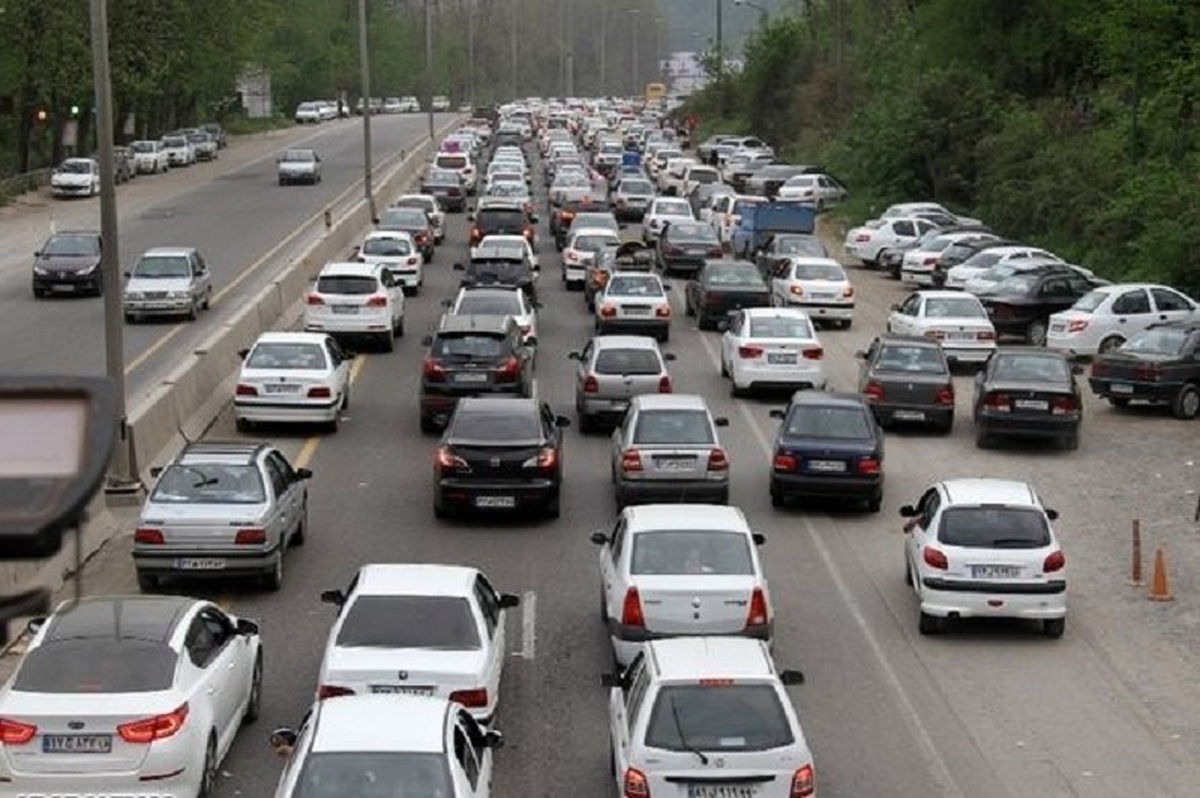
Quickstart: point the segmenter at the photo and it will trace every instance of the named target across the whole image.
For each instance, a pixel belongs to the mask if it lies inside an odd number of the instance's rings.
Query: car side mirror
[[[131,278],[131,272],[129,271],[125,271],[124,273],[123,271],[123,276],[128,279]]]
[[[888,307],[890,311],[896,312],[900,311],[900,305],[898,304],[892,304]]]
[[[496,729],[489,729],[484,733],[483,742],[483,746],[487,748],[496,749],[502,748],[504,744],[504,738],[502,732]]]
[[[341,590],[336,589],[323,591],[320,595],[321,602],[335,605],[339,607],[344,605],[346,598],[344,594]]]
[[[514,608],[520,605],[520,597],[514,594],[504,593],[498,597],[498,606],[502,609]]]
[[[153,466],[149,472],[152,478],[156,478],[160,476],[164,470],[162,466]]]
[[[1053,509],[1047,508],[1046,507],[1045,511],[1047,518],[1053,521],[1059,519],[1059,512]]]
[[[803,672],[796,670],[784,670],[779,673],[780,680],[783,684],[788,686],[795,685],[802,685],[806,681]]]
[[[247,348],[239,349],[237,353],[240,359],[245,359],[249,353],[250,350]]]
[[[581,353],[577,351],[573,351],[568,353],[567,357],[568,359],[577,361],[581,360]]]
[[[296,482],[310,479],[313,475],[313,473],[309,468],[302,467],[295,469],[294,473]]]
[[[595,532],[590,535],[590,541],[597,545],[607,545],[609,542],[609,538],[607,534],[603,532]]]
[[[600,680],[603,687],[624,689],[627,685],[627,681],[623,674],[608,672],[601,674]]]
[[[555,426],[559,428],[567,428],[571,426],[571,418],[561,415],[557,415],[555,418]]]
[[[462,263],[454,263],[451,268],[455,271],[464,271],[465,269]]]
[[[440,304],[444,308],[451,308],[453,305],[453,301],[449,299],[443,299]]]
[[[47,617],[41,616],[43,617],[36,617],[29,620],[26,624],[26,629],[31,635],[35,635],[45,623]]]
[[[431,346],[433,342],[433,336],[427,335],[423,337],[421,342],[423,346]]]
[[[781,420],[785,418],[786,414],[786,410],[782,409],[771,409],[769,412],[769,417],[775,419]]]
[[[259,624],[251,620],[243,618],[238,618],[236,625],[236,630],[239,635],[251,636],[260,634],[260,628]]]
[[[913,518],[919,515],[917,508],[911,505],[904,505],[899,510],[899,516],[906,518]]]
[[[298,733],[295,729],[283,727],[273,730],[269,737],[269,745],[274,749],[289,748],[294,747],[298,739]]]
[[[667,362],[672,362],[677,359],[677,355],[673,353],[663,353],[662,356],[663,360]]]
[[[766,536],[761,533],[752,533],[752,539],[755,544],[759,546],[764,545],[766,541]]]
[[[716,427],[729,427],[729,419],[725,417],[718,417],[713,419],[713,422]]]

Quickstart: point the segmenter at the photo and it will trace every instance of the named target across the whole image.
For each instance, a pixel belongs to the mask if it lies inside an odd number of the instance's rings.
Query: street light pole
[[[360,79],[363,98],[363,141],[364,191],[370,214],[370,218],[374,221],[377,217],[372,181],[371,117],[372,113],[371,102],[367,26],[367,0],[358,0],[360,64]]]
[[[510,77],[511,95],[510,100],[516,100],[518,88],[518,20],[519,0],[511,0],[510,37],[511,72]]]
[[[723,42],[723,0],[715,0],[716,8],[716,26],[715,35],[716,57],[716,76],[719,81],[723,75],[724,67]]]
[[[475,105],[475,22],[476,0],[468,0],[467,13],[468,63],[468,101],[473,109]]]
[[[434,83],[433,54],[433,10],[431,0],[425,0],[425,74],[428,129],[429,137],[432,143],[435,137],[435,130],[433,105]]]
[[[119,269],[118,222],[115,192],[113,122],[106,0],[90,0],[91,29],[100,185],[101,246],[101,264],[104,299],[106,374],[114,386],[114,419],[118,432],[118,442],[114,449],[105,485],[105,495],[117,501],[135,497],[141,488],[131,430],[126,418],[126,391],[121,298]]]
[[[639,95],[638,84],[639,69],[638,62],[638,28],[637,23],[640,10],[635,8],[629,10],[631,26],[631,61],[632,89],[631,96]]]
[[[600,22],[599,49],[599,90],[598,94],[602,96],[606,95],[606,47],[607,17],[606,12],[607,4],[602,2],[600,5],[600,13],[601,17]]]

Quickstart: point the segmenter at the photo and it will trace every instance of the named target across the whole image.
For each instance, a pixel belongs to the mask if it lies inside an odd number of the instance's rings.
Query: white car
[[[979,231],[961,231],[939,234],[933,233],[915,247],[905,252],[901,262],[900,277],[903,284],[931,288],[934,284],[934,274],[942,252],[953,244],[962,242],[994,240],[999,239],[995,234]],[[946,287],[951,288],[950,282],[948,278]]]
[[[1153,324],[1200,319],[1200,303],[1172,288],[1156,284],[1126,283],[1100,287],[1083,296],[1070,309],[1050,315],[1046,347],[1063,351],[1075,356],[1089,356],[1108,353]]]
[[[609,686],[609,721],[616,794],[632,798],[811,798],[816,795],[814,759],[785,686],[804,683],[801,672],[777,669],[765,642],[745,638],[708,636],[650,641],[625,670],[602,676],[602,684]]]
[[[938,483],[927,489],[917,504],[901,507],[901,515],[909,520],[904,525],[905,578],[916,594],[919,604],[919,631],[923,634],[942,632],[948,620],[982,617],[1039,620],[1045,635],[1058,638],[1065,632],[1067,580],[1065,557],[1050,522],[1058,518],[1056,511],[1044,508],[1036,492],[1025,482],[994,479],[955,479]]]
[[[401,287],[405,295],[410,296],[418,294],[423,284],[423,271],[424,259],[411,234],[405,231],[389,230],[377,230],[368,233],[356,252],[356,257],[360,262],[383,266],[389,271],[394,282]]]
[[[683,196],[682,190],[685,173],[690,167],[699,165],[699,161],[695,158],[687,157],[676,157],[668,160],[665,167],[659,173],[657,177],[660,189],[665,196]]]
[[[538,256],[534,251],[530,240],[523,235],[511,234],[489,234],[481,239],[478,245],[470,249],[469,256],[471,260],[490,257],[508,257],[515,255],[524,259],[533,273],[535,281],[540,268]]]
[[[984,295],[993,291],[998,285],[1012,277],[1022,273],[1033,272],[1055,267],[1064,267],[1087,279],[1091,280],[1095,278],[1094,272],[1083,267],[1065,263],[1055,255],[1048,258],[1033,256],[1030,257],[1012,258],[997,263],[982,273],[968,280],[962,287],[965,292],[976,295]]]
[[[711,217],[713,225],[717,230],[719,239],[723,246],[729,246],[732,240],[732,235],[734,230],[740,222],[742,216],[750,206],[768,201],[765,196],[751,195],[722,195],[714,204]]]
[[[705,504],[653,504],[625,508],[610,531],[593,533],[590,540],[600,546],[599,561],[605,621],[618,663],[628,664],[648,640],[674,636],[739,635],[771,642],[773,618],[768,585],[755,547],[765,542],[763,536],[752,532],[741,510],[734,507]]]
[[[469,195],[473,195],[477,192],[478,178],[475,165],[470,155],[462,152],[439,152],[435,158],[433,166],[438,169],[443,169],[455,171],[459,174],[464,189]]]
[[[316,102],[302,102],[297,107],[294,113],[294,121],[298,124],[317,124],[323,121],[321,106]]]
[[[199,251],[192,247],[155,247],[143,253],[130,271],[124,274],[127,279],[122,296],[122,310],[125,321],[131,323],[147,317],[183,316],[189,320],[195,320],[201,310],[207,310],[211,305],[213,294],[212,271]]]
[[[500,732],[483,728],[459,704],[439,699],[398,695],[358,695],[314,703],[299,729],[276,729],[272,735],[271,744],[292,749],[275,792],[275,798],[308,798],[312,796],[388,796],[417,795],[444,798],[490,798],[493,769],[492,750],[503,745]],[[403,718],[403,722],[381,723],[381,718]]]
[[[475,568],[453,565],[388,563],[362,565],[346,590],[323,591],[322,601],[339,606],[339,614],[330,631],[319,673],[317,698],[321,700],[352,694],[392,693],[440,698],[462,704],[480,723],[490,722],[497,708],[506,653],[504,610],[520,604],[517,595],[497,593],[485,575]]]
[[[234,396],[234,410],[238,430],[245,430],[257,423],[318,423],[337,428],[340,414],[349,404],[351,358],[330,335],[319,333],[270,331],[261,334],[252,347],[241,351],[242,361]]]
[[[526,291],[518,287],[503,287],[482,286],[460,288],[456,298],[448,304],[448,313],[454,315],[506,316],[514,319],[520,329],[525,345],[534,347],[537,342],[537,308],[529,299]]]
[[[687,166],[684,171],[679,190],[679,196],[688,197],[697,186],[704,184],[721,183],[721,174],[715,167],[704,164],[695,163]]]
[[[823,174],[800,174],[787,179],[779,188],[776,197],[778,201],[812,202],[819,211],[835,206],[845,200],[848,195],[847,189],[833,177]]]
[[[977,227],[984,225],[981,220],[956,214],[949,210],[941,204],[932,202],[910,202],[891,205],[881,214],[880,219],[926,214],[936,214],[951,217],[956,226]]]
[[[622,243],[619,234],[609,228],[585,227],[572,232],[562,252],[562,281],[570,289],[582,289],[586,280],[588,267],[595,262],[596,255],[605,249],[618,247]]]
[[[4,795],[145,795],[149,783],[154,791],[185,798],[213,795],[222,763],[242,725],[258,719],[262,693],[262,647],[257,624],[231,615],[206,600],[155,595],[147,596],[89,597],[61,604],[50,617],[33,621],[35,631],[13,677],[0,690],[3,742],[0,775]]]
[[[166,150],[171,167],[185,167],[196,163],[196,152],[193,144],[184,135],[168,135],[161,139],[162,148]]]
[[[977,297],[957,291],[920,290],[913,293],[898,305],[894,305],[887,322],[887,333],[923,337],[940,342],[947,357],[951,362],[984,363],[996,348],[996,332],[985,308]]]
[[[170,157],[163,147],[160,141],[152,140],[140,140],[133,142],[130,146],[134,161],[134,166],[139,174],[155,174],[168,171],[170,167]]]
[[[690,203],[686,199],[666,197],[656,197],[651,202],[644,215],[642,236],[645,243],[654,244],[657,240],[665,224],[680,220],[695,221]]]
[[[661,343],[669,340],[672,312],[666,292],[668,288],[657,274],[641,272],[617,271],[611,275],[601,291],[594,297],[595,315],[594,327],[597,334],[622,333],[653,336]]]
[[[775,307],[798,307],[804,309],[812,319],[834,322],[843,329],[851,327],[855,305],[855,291],[844,268],[834,259],[802,256],[789,256],[773,262],[767,276],[771,293],[771,304]]]
[[[648,161],[648,172],[651,178],[654,179],[661,190],[661,183],[658,183],[661,174],[670,160],[684,157],[683,151],[672,145],[668,145],[657,150],[652,158]]]
[[[386,353],[394,350],[394,338],[403,335],[405,307],[403,288],[392,278],[390,270],[381,265],[358,262],[331,262],[323,266],[306,299],[303,328],[307,332],[327,332],[336,338],[363,337],[375,339]]]
[[[913,216],[905,216],[872,221],[848,231],[843,244],[846,254],[868,264],[875,264],[882,249],[894,247],[916,241],[930,231],[942,226],[926,218]]]
[[[76,196],[91,197],[100,193],[100,179],[98,162],[91,158],[67,158],[53,171],[50,181],[51,194],[56,197]]]
[[[721,373],[730,379],[732,395],[737,396],[757,388],[826,389],[827,381],[824,366],[824,351],[811,320],[805,311],[794,308],[748,308],[731,313],[721,341]]]
[[[995,265],[1021,260],[1061,260],[1049,251],[1023,245],[1011,245],[992,247],[982,250],[961,263],[950,268],[946,273],[944,288],[964,290],[968,282],[985,274]]]

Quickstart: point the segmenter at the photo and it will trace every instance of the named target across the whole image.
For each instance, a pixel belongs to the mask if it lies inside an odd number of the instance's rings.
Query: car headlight
[[[175,299],[185,299],[189,298],[190,294],[187,290],[183,291],[174,291],[169,294],[170,298]]]
[[[42,267],[38,266],[33,266],[33,273],[38,276],[45,276],[49,274],[48,270]]]

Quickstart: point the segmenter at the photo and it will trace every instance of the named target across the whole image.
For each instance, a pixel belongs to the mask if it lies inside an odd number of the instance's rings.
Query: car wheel
[[[846,319],[848,320],[841,320],[840,325],[841,329],[846,330],[850,329],[852,325],[852,320]]]
[[[921,635],[932,635],[937,634],[942,631],[943,625],[943,619],[929,614],[922,611],[919,616],[919,631]]]
[[[1107,397],[1108,402],[1115,408],[1121,409],[1122,408],[1126,408],[1129,404],[1130,399],[1123,397],[1109,396],[1111,397]]]
[[[1116,349],[1124,343],[1124,339],[1116,334],[1105,338],[1099,343],[1098,350],[1098,354],[1108,354]]]
[[[696,311],[697,329],[702,330],[706,330],[711,329],[712,323],[706,314],[702,311]]]
[[[585,435],[592,433],[596,430],[596,422],[593,416],[581,411],[577,411],[578,427],[580,434]]]
[[[746,394],[745,390],[737,385],[736,382],[731,379],[729,393],[731,398],[740,398]]]
[[[544,512],[547,518],[554,519],[560,518],[561,513],[561,498],[559,494],[557,494],[545,505]]]
[[[205,294],[205,296],[202,305],[202,310],[209,310],[211,306],[212,300],[212,289],[213,288],[209,287]]]
[[[194,321],[198,318],[199,308],[198,303],[193,299],[185,316],[188,321]]]
[[[46,297],[46,292],[43,290],[35,287],[31,290],[33,290],[33,295],[36,299],[40,299]]]
[[[153,593],[157,591],[159,587],[159,579],[156,575],[137,570],[136,577],[139,590],[144,593]]]
[[[388,353],[393,352],[395,348],[394,339],[394,330],[380,334],[378,341],[383,352]]]
[[[217,761],[216,740],[214,735],[210,734],[206,748],[205,758],[197,798],[212,798],[216,784],[217,772]]]
[[[450,517],[451,513],[442,500],[440,496],[435,493],[433,504],[433,513],[436,519],[444,519]]]
[[[869,513],[876,513],[880,512],[882,503],[882,494],[880,493],[874,495],[867,500],[866,506]]]
[[[1064,618],[1048,619],[1042,621],[1042,632],[1046,637],[1056,639],[1062,637],[1065,631],[1065,616]]]
[[[1028,343],[1032,346],[1045,346],[1046,342],[1047,329],[1047,325],[1044,320],[1038,319],[1030,322],[1026,330],[1026,338]]]
[[[1077,450],[1079,445],[1079,432],[1076,430],[1065,435],[1062,440],[1062,444],[1064,448],[1070,451]]]
[[[283,584],[283,567],[284,553],[282,545],[279,549],[278,554],[270,571],[263,575],[263,583],[266,589],[273,592],[281,589]]]
[[[668,327],[656,336],[659,343],[668,343],[670,338],[670,332]]]
[[[437,426],[430,417],[422,415],[419,420],[420,430],[423,434],[436,434],[440,431]]]
[[[299,520],[290,540],[289,544],[293,546],[302,546],[306,542],[306,538],[308,519],[308,514],[307,501],[302,506]]]
[[[983,428],[981,427],[976,429],[975,438],[977,448],[984,449],[989,448],[991,444],[991,435]]]
[[[911,564],[906,555],[905,560],[904,581],[907,586],[913,586],[913,576],[911,568]]]
[[[778,490],[776,486],[773,483],[770,488],[770,494],[771,506],[774,508],[782,508],[786,507],[786,498],[782,492]]]
[[[124,320],[127,324],[133,324],[135,321],[135,315],[127,312],[123,314]]]
[[[1187,420],[1194,419],[1200,411],[1200,389],[1194,384],[1186,384],[1178,391],[1172,403],[1172,412],[1177,418]]]
[[[252,676],[250,694],[242,719],[243,725],[249,725],[258,720],[261,710],[261,705],[263,670],[262,656],[261,651],[256,656]]]
[[[253,427],[253,423],[247,419],[241,418],[235,418],[235,426],[238,432],[247,432],[251,431]]]
[[[280,177],[278,180],[278,186],[282,186],[286,185],[286,182],[284,178]]]
[[[404,318],[402,316],[398,321],[393,331],[395,337],[403,337],[405,330]]]

